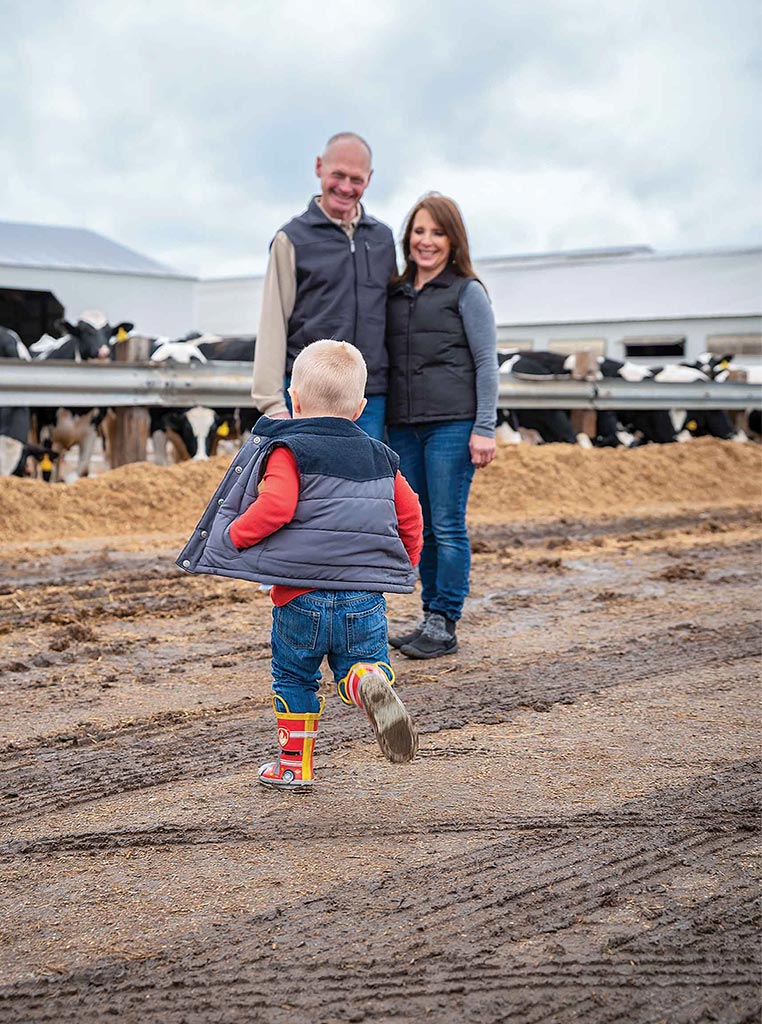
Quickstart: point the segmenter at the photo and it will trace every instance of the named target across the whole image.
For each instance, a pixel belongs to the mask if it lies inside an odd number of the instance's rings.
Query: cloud
[[[0,186],[0,207],[9,219],[88,226],[179,268],[210,275],[263,270],[269,239],[281,223],[303,208],[316,185],[313,161],[324,140],[336,130],[357,130],[373,144],[375,169],[367,206],[398,230],[415,197],[432,188],[453,195],[465,212],[475,256],[644,241],[667,249],[760,241],[759,12],[756,2],[617,0],[548,0],[511,4],[489,0],[467,7],[453,0],[405,5],[402,1],[326,0],[319,7],[305,0],[265,3],[117,0],[39,1],[0,16],[5,45],[0,60],[0,82],[17,100],[4,108],[0,144],[10,156]]]

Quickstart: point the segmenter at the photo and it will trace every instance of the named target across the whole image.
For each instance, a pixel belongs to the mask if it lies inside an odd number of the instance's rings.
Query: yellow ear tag
[[[217,436],[224,438],[230,435],[230,427],[227,421],[225,421],[217,428],[216,432]]]
[[[128,339],[129,334],[121,325],[118,329],[116,336],[116,342],[122,342]]]
[[[53,469],[53,463],[49,456],[44,455],[40,461],[40,469],[43,471],[49,471]]]
[[[697,427],[697,422],[694,420],[690,420],[685,424],[685,428],[690,432],[696,431]]]

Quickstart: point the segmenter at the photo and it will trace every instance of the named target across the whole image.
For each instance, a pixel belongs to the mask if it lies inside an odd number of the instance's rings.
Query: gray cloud
[[[4,43],[0,81],[14,101],[5,106],[0,142],[9,159],[0,189],[5,218],[88,226],[180,268],[211,275],[263,269],[268,241],[281,222],[302,208],[315,186],[313,159],[329,133],[348,128],[366,134],[374,148],[376,169],[367,204],[397,231],[415,197],[432,188],[454,195],[466,215],[475,255],[636,242],[671,248],[759,242],[760,133],[760,15],[756,1],[636,0],[545,0],[507,5],[503,2],[372,3],[368,0],[285,0],[280,4],[190,0],[37,2],[12,11],[0,8]]]

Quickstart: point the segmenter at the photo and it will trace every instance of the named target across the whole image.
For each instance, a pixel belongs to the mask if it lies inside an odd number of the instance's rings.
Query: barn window
[[[713,355],[743,355],[762,356],[762,333],[752,333],[724,334],[708,335],[706,341],[706,350]]]
[[[685,355],[686,338],[682,335],[656,335],[652,336],[644,336],[626,337],[622,339],[626,357],[657,357],[674,356],[681,357]]]
[[[573,339],[551,339],[548,344],[548,350],[557,353],[570,355],[585,351],[589,351],[596,356],[604,356],[606,351],[606,338],[575,338]]]

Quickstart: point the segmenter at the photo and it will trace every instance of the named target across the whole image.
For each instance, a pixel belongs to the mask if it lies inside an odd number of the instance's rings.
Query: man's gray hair
[[[341,142],[356,142],[360,144],[367,150],[369,159],[369,165],[372,166],[372,151],[370,146],[365,139],[358,134],[353,132],[341,132],[335,134],[328,139],[324,149],[324,156],[333,144]]]

